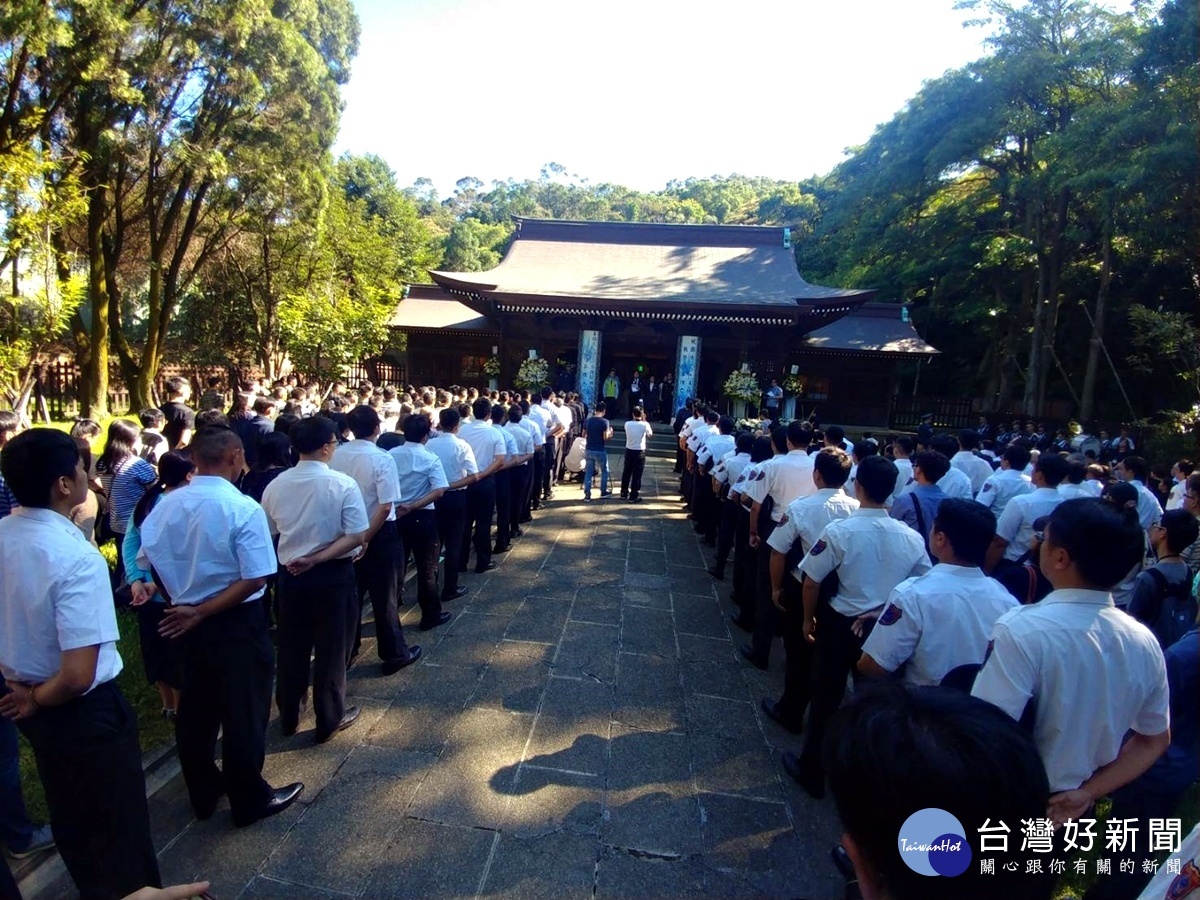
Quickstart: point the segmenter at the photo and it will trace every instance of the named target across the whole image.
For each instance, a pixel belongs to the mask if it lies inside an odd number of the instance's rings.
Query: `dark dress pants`
[[[471,549],[473,544],[476,555],[476,566],[481,569],[486,567],[491,561],[491,549],[490,536],[492,520],[495,508],[496,490],[494,476],[489,476],[467,488],[467,516],[460,559],[460,568],[467,568]]]
[[[326,562],[294,577],[283,566],[279,570],[278,673],[276,683],[276,699],[282,728],[287,732],[296,728],[309,688],[309,660],[313,659],[312,673],[313,703],[317,735],[324,738],[335,731],[344,714],[347,661],[357,622],[361,620],[353,561],[346,559]]]
[[[510,541],[523,517],[523,512],[528,507],[531,484],[531,464],[527,462],[519,466],[509,470],[510,486]]]
[[[16,723],[32,747],[49,808],[52,831],[60,854],[82,898],[100,900],[123,897],[146,886],[162,886],[151,836],[135,714],[114,682],[110,681],[61,706],[41,708],[34,716]]]
[[[442,583],[442,598],[452,598],[458,588],[458,580],[467,516],[468,490],[464,488],[446,492],[436,503],[435,515],[442,548],[442,555],[444,559],[444,575]]]
[[[730,555],[732,551],[738,519],[738,505],[732,501],[725,499],[720,502],[719,525],[718,525],[715,569],[723,575]]]
[[[543,486],[545,466],[545,444],[536,447],[531,461],[532,473],[530,488],[530,498],[521,521],[531,520],[531,511],[540,508],[543,491]]]
[[[780,615],[778,609],[771,600],[771,586],[770,563],[772,550],[767,542],[776,525],[765,515],[766,522],[760,523],[759,530],[760,541],[757,551],[754,598],[755,610],[752,644],[756,658],[764,664],[768,664],[773,640],[780,632]]]
[[[621,496],[628,496],[631,500],[640,497],[641,483],[645,465],[645,451],[626,449],[621,482]]]
[[[234,819],[255,817],[269,801],[272,789],[261,774],[265,756],[265,736],[269,718],[275,658],[260,600],[253,600],[211,616],[181,637],[183,685],[176,723],[177,752],[192,804],[196,812],[211,810],[221,793],[227,791]],[[214,761],[218,732],[222,732],[222,766],[219,771]]]
[[[363,557],[354,566],[359,604],[357,621],[349,660],[357,655],[361,642],[361,611],[366,595],[370,596],[373,612],[378,655],[382,661],[407,660],[410,654],[399,620],[399,574],[404,552],[395,521],[385,522],[369,543]]]
[[[785,654],[785,667],[784,690],[778,704],[780,714],[785,721],[796,728],[801,726],[811,698],[815,645],[806,640],[803,633],[803,607],[801,583],[789,573],[784,575],[783,602],[785,610],[780,616]]]
[[[861,638],[853,634],[852,627],[856,617],[843,615],[827,604],[821,604],[817,612],[816,649],[809,718],[800,763],[801,769],[812,777],[823,776],[822,745],[829,722],[838,710],[846,690],[847,676],[856,672],[856,664],[861,655],[863,643],[870,632],[869,622]]]
[[[422,615],[422,622],[428,624],[436,621],[442,612],[437,580],[439,547],[438,532],[435,510],[425,508],[410,513],[398,519],[404,547],[411,552],[417,571],[417,597]],[[402,565],[401,582],[406,578],[408,563],[407,553]]]
[[[558,439],[553,437],[548,437],[544,448],[544,465],[542,475],[542,500],[550,500],[551,489],[556,479],[557,461],[557,451]]]
[[[512,470],[505,469],[495,473],[494,477],[496,494],[495,504],[496,512],[496,547],[507,547],[511,540],[511,528],[513,521],[511,517],[512,476]]]
[[[750,512],[738,504],[737,519],[734,542],[734,601],[738,608],[741,622],[752,629],[755,616],[755,586],[757,562],[757,551],[749,546],[749,530]]]

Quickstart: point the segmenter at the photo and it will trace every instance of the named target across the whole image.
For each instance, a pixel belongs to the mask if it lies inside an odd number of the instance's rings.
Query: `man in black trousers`
[[[304,790],[300,782],[275,790],[262,778],[275,658],[261,601],[267,577],[278,568],[266,516],[261,507],[234,487],[233,482],[245,469],[241,440],[229,429],[203,428],[190,445],[197,471],[187,489],[164,494],[141,527],[143,549],[169,606],[158,631],[165,637],[181,642],[183,690],[176,723],[176,738],[181,768],[197,818],[211,818],[221,795],[227,792],[235,826],[246,826],[288,808]],[[216,768],[214,758],[218,733],[222,733],[222,768]]]
[[[467,514],[467,488],[478,479],[478,471],[472,448],[458,436],[461,420],[457,409],[442,409],[439,414],[440,433],[426,441],[425,447],[441,461],[444,474],[448,484],[441,498],[437,500],[434,511],[444,557],[444,574],[441,597],[443,603],[459,598],[467,593],[467,588],[459,586],[458,580]]]
[[[53,834],[63,861],[84,900],[116,898],[161,883],[150,830],[135,715],[114,681],[123,664],[115,645],[119,635],[106,562],[70,521],[71,510],[86,498],[88,477],[73,439],[61,432],[40,428],[20,434],[6,444],[0,457],[0,471],[20,506],[0,523],[0,662],[7,686],[0,698],[0,713],[13,721],[29,741],[46,794]],[[0,880],[0,895],[10,896]]]
[[[466,571],[472,543],[476,553],[476,574],[496,567],[492,561],[491,526],[496,504],[496,488],[494,474],[505,466],[507,458],[506,443],[500,430],[492,426],[491,417],[491,400],[481,397],[472,404],[473,419],[459,428],[459,435],[470,446],[479,469],[478,479],[468,489],[468,513],[460,559],[460,571]],[[473,531],[473,539],[467,538]]]
[[[262,505],[274,532],[278,532],[279,581],[278,666],[276,697],[283,734],[295,734],[308,689],[310,657],[313,661],[313,704],[316,721],[315,742],[322,743],[354,723],[360,713],[357,706],[346,707],[346,666],[359,612],[353,562],[362,549],[369,523],[361,493],[353,477],[330,469],[328,463],[339,443],[333,422],[320,416],[302,420],[289,433],[300,459],[297,465],[279,475],[264,491]]]

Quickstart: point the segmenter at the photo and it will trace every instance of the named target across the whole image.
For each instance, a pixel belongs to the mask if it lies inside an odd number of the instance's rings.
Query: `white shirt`
[[[945,476],[941,478],[937,484],[948,498],[973,499],[974,495],[971,479],[960,470],[952,466]]]
[[[997,523],[997,536],[1008,542],[1004,555],[1005,559],[1015,561],[1027,552],[1033,533],[1033,524],[1037,519],[1050,514],[1064,499],[1054,488],[1042,487],[1029,493],[1015,497],[1009,502]]]
[[[743,493],[754,502],[761,504],[768,495],[774,499],[771,517],[777,523],[781,520],[788,505],[795,499],[812,495],[817,491],[813,478],[815,462],[804,449],[795,449],[764,462],[754,481],[749,483]]]
[[[647,447],[647,439],[653,432],[650,424],[643,420],[627,420],[624,425],[627,450],[645,451]]]
[[[561,420],[556,407],[548,401],[543,400],[535,408],[540,410],[539,418],[543,425],[548,440],[550,439],[550,435],[556,426],[561,425]],[[468,423],[464,422],[463,426],[460,430],[460,434]],[[486,466],[481,466],[481,469],[486,468]],[[534,408],[530,408],[532,413]]]
[[[357,439],[337,446],[329,464],[330,469],[348,475],[358,484],[369,519],[373,517],[377,509],[384,504],[397,504],[401,497],[395,470],[386,452],[379,449],[371,440]],[[386,521],[395,521],[394,507],[388,514]]]
[[[839,589],[830,603],[834,610],[846,616],[857,616],[882,608],[894,588],[904,579],[929,571],[929,557],[921,535],[901,521],[890,518],[886,509],[860,508],[847,518],[830,523],[800,563],[799,572],[818,582],[836,570],[839,576]]]
[[[532,437],[534,448],[544,446],[546,441],[545,434],[545,430],[540,420],[531,414],[523,416],[519,425],[524,427]]]
[[[1076,789],[1099,768],[1114,760],[1129,729],[1151,737],[1162,733],[1169,727],[1168,684],[1163,655],[1151,630],[1116,608],[1106,591],[1055,590],[1039,603],[1014,609],[998,619],[992,634],[993,651],[974,683],[972,694],[992,703],[1017,720],[1031,697],[1037,700],[1034,737],[1047,772],[1051,792]]]
[[[1064,500],[1081,498],[1088,499],[1094,498],[1093,493],[1081,483],[1079,484],[1073,484],[1064,480],[1056,489],[1058,493],[1062,496]]]
[[[218,476],[194,476],[186,490],[171,491],[162,496],[141,527],[142,551],[157,573],[174,605],[197,605],[211,599],[237,581],[267,577],[277,572],[277,560],[266,515],[262,508],[250,498],[242,494],[227,480]],[[261,598],[264,588],[246,597],[245,603]]]
[[[982,488],[985,481],[994,474],[992,467],[982,458],[967,450],[960,450],[951,458],[950,463],[952,467],[963,472],[970,480],[973,494],[977,494]]]
[[[758,478],[762,467],[766,461],[756,463],[747,462],[742,470],[731,483],[730,494],[735,492],[743,496],[750,485],[755,483]]]
[[[976,498],[979,503],[991,509],[998,520],[1011,501],[1015,497],[1031,493],[1035,490],[1031,480],[1018,470],[1001,468],[992,474],[985,482]]]
[[[750,453],[731,453],[720,459],[712,471],[712,477],[722,484],[732,484],[737,481],[746,467],[750,465]]]
[[[573,423],[574,417],[570,407],[565,404],[563,404],[552,407],[557,420],[563,427],[564,434],[570,431]]]
[[[557,422],[557,417],[553,415],[543,404],[532,404],[527,419],[531,419],[535,426],[540,437],[540,442],[544,444],[548,440],[547,435],[552,427],[552,422]]]
[[[503,428],[509,433],[515,443],[515,454],[524,456],[534,453],[534,440],[533,433],[524,425],[525,421],[524,416],[521,422],[507,422]]]
[[[1156,495],[1140,481],[1135,479],[1129,482],[1137,488],[1139,493],[1137,509],[1141,526],[1146,531],[1161,520],[1163,510]]]
[[[428,449],[426,444],[407,442],[387,451],[396,469],[402,502],[412,502],[426,495],[431,491],[448,488],[448,481],[440,458]],[[431,503],[426,508],[431,509],[435,508],[435,504]]]
[[[506,457],[506,445],[502,434],[488,421],[471,420],[460,427],[459,437],[470,445],[479,471],[485,471],[497,457]]]
[[[1003,586],[976,567],[940,564],[924,574],[901,582],[894,590],[863,648],[882,668],[893,673],[907,661],[903,681],[916,685],[938,685],[950,671],[961,665],[983,663],[994,626],[999,617],[1020,604]]]
[[[896,486],[886,505],[890,508],[901,495],[912,489],[915,485],[915,481],[911,459],[904,457],[897,457],[893,461],[898,471]]]
[[[710,459],[719,460],[735,448],[735,436],[713,432],[696,453],[697,461],[702,465],[707,463]]]
[[[504,441],[506,458],[510,460],[521,454],[515,436],[503,425],[499,425],[493,422],[492,427],[500,433]]]
[[[429,439],[424,446],[430,452],[437,456],[442,464],[444,474],[449,484],[458,481],[469,475],[478,473],[479,469],[470,445],[454,434],[443,433]]]
[[[1177,482],[1170,490],[1166,507],[1167,511],[1183,507],[1184,495],[1186,492],[1186,482]]]
[[[278,553],[279,564],[283,566],[326,547],[343,536],[368,531],[369,522],[362,494],[356,481],[348,475],[332,469],[322,461],[302,460],[295,466],[280,473],[263,492],[262,504],[273,534],[279,534]],[[354,548],[339,558],[354,558],[360,548]]]
[[[61,670],[61,652],[99,645],[95,677],[88,691],[118,676],[124,665],[116,646],[119,634],[107,562],[69,519],[50,509],[18,506],[0,522],[0,669],[6,680],[42,684]]]
[[[801,542],[802,550],[806,554],[816,542],[824,530],[831,522],[850,517],[859,507],[859,500],[847,496],[839,488],[821,488],[811,495],[793,500],[786,508],[784,517],[768,539],[768,544],[773,550],[786,555],[798,538]]]
[[[709,437],[717,432],[716,428],[706,422],[702,422],[692,428],[686,442],[686,446],[694,453],[698,452],[700,448]]]

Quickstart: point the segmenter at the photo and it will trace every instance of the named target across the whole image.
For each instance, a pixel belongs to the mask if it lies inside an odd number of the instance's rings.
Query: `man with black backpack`
[[[1149,527],[1149,537],[1158,562],[1138,574],[1126,612],[1151,628],[1164,651],[1195,625],[1198,603],[1191,593],[1192,571],[1181,555],[1200,536],[1200,524],[1191,513],[1181,508],[1164,513],[1160,522]]]

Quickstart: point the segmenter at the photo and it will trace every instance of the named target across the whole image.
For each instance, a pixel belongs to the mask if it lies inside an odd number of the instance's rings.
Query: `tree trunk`
[[[1028,231],[1034,245],[1037,261],[1036,270],[1027,277],[1031,295],[1032,327],[1029,356],[1022,405],[1023,412],[1027,415],[1041,415],[1037,405],[1037,389],[1045,362],[1043,355],[1043,338],[1046,316],[1046,260],[1043,252],[1042,229],[1042,214],[1039,210],[1034,216],[1035,222]]]
[[[1093,416],[1096,383],[1105,325],[1106,308],[1111,278],[1111,262],[1113,219],[1111,207],[1106,204],[1105,217],[1103,227],[1101,268],[1099,285],[1094,313],[1092,334],[1090,339],[1082,392],[1080,417],[1085,428]]]
[[[1069,193],[1064,187],[1057,195],[1048,262],[1045,317],[1042,332],[1041,368],[1038,379],[1035,400],[1039,413],[1045,406],[1050,369],[1050,361],[1054,359],[1057,327],[1059,315],[1061,274],[1064,263],[1067,222],[1069,207]]]
[[[108,417],[109,315],[108,281],[103,244],[103,227],[106,214],[106,191],[102,185],[93,185],[89,194],[87,228],[88,279],[91,314],[88,332],[89,353],[83,358],[80,385],[81,415],[98,420]]]

